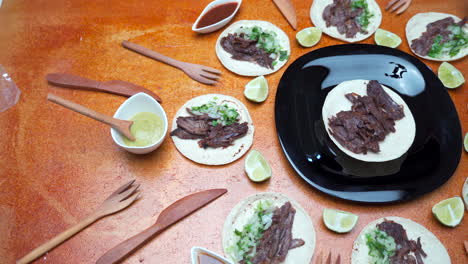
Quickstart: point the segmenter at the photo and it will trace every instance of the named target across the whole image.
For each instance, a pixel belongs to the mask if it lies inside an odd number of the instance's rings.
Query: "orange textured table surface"
[[[285,69],[298,57],[317,48],[344,43],[323,35],[319,44],[312,48],[302,48],[296,42],[295,33],[270,0],[244,0],[235,20],[250,19],[270,21],[284,30],[290,38],[292,54],[287,66],[267,77],[271,93],[264,104],[252,104],[243,95],[244,86],[251,78],[237,76],[222,67],[215,54],[214,46],[220,31],[205,35],[198,35],[191,31],[192,24],[209,1],[131,0],[124,1],[84,0],[4,0],[0,12],[0,62],[8,71],[22,92],[19,104],[0,115],[0,263],[11,263],[88,215],[116,188],[131,179],[137,179],[143,190],[143,198],[126,210],[101,220],[37,260],[36,263],[93,263],[110,248],[152,224],[161,210],[177,199],[203,189],[224,187],[230,189],[227,194],[177,224],[151,241],[127,259],[125,263],[190,263],[190,248],[197,245],[222,253],[221,233],[225,217],[236,203],[252,193],[268,191],[281,192],[297,200],[312,217],[317,235],[316,252],[333,249],[344,255],[345,263],[349,263],[353,241],[364,226],[373,219],[391,215],[406,217],[422,224],[434,233],[447,248],[454,264],[468,263],[462,240],[468,240],[468,220],[464,219],[457,228],[445,228],[432,216],[431,208],[438,201],[461,194],[461,187],[468,174],[468,154],[463,151],[461,161],[453,177],[440,188],[413,201],[393,205],[371,206],[338,200],[309,187],[292,169],[280,148],[274,123],[274,105],[276,88]],[[244,172],[244,158],[226,166],[214,167],[198,165],[181,156],[168,137],[159,149],[149,155],[139,156],[130,154],[114,145],[107,126],[46,101],[46,93],[51,92],[111,116],[126,98],[108,94],[54,87],[47,84],[44,77],[50,72],[67,72],[102,81],[116,79],[130,81],[156,91],[164,100],[163,105],[170,120],[181,105],[192,97],[208,93],[222,93],[236,97],[247,105],[256,127],[253,148],[262,152],[272,165],[273,175],[270,181],[260,184],[250,182]],[[222,70],[222,82],[215,86],[207,86],[196,82],[174,68],[136,54],[121,47],[121,40],[129,40],[181,60],[203,64]],[[451,13],[460,17],[468,13],[467,1],[453,0],[414,0],[410,8],[400,17],[383,11],[382,27],[404,38],[400,50],[410,52],[404,34],[405,24],[415,13],[433,11]],[[352,211],[361,217],[352,232],[340,235],[329,231],[322,222],[322,210],[326,207]],[[467,84],[449,92],[455,104],[462,123],[463,133],[468,132]],[[309,16],[311,1],[292,0],[297,10],[299,29],[312,26]],[[468,78],[467,58],[453,63]],[[435,71],[440,63],[425,61]],[[374,43],[372,37],[362,43]],[[378,1],[382,8],[387,1]]]

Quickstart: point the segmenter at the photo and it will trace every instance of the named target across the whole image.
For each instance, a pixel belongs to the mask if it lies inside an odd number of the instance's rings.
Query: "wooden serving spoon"
[[[134,121],[123,120],[114,118],[110,116],[106,115],[100,113],[85,107],[81,105],[67,100],[53,94],[49,93],[47,97],[48,100],[55,103],[65,107],[69,109],[106,124],[109,125],[123,135],[132,141],[135,141],[135,137],[131,134],[130,128]]]

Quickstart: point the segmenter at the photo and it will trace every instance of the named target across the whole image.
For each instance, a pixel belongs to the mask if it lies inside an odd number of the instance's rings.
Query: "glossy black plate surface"
[[[430,68],[414,57],[398,50],[374,45],[356,44],[325,47],[311,52],[299,58],[288,67],[281,79],[277,90],[275,106],[275,119],[278,136],[284,152],[290,163],[301,177],[312,186],[325,193],[347,200],[372,203],[382,203],[409,200],[431,191],[445,183],[453,174],[460,160],[462,145],[461,127],[456,110],[444,86]],[[328,137],[323,127],[321,116],[322,105],[328,92],[335,86],[344,81],[353,79],[376,80],[397,92],[409,106],[416,123],[416,137],[409,151],[400,159],[382,164],[365,164],[349,157],[340,151]]]

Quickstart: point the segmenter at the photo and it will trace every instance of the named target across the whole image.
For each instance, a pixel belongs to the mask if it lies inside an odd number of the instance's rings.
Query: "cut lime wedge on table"
[[[464,147],[465,151],[467,151],[468,153],[468,133],[466,133],[464,139]]]
[[[338,233],[345,233],[351,231],[357,223],[358,217],[357,215],[347,212],[333,209],[329,209],[325,208],[323,211],[323,220],[325,224],[329,229]]]
[[[311,47],[318,43],[321,38],[322,32],[321,30],[315,27],[308,27],[310,28],[305,28],[300,31],[296,34],[296,39],[302,47]]]
[[[265,101],[268,95],[268,84],[266,79],[264,76],[260,76],[250,81],[245,87],[244,94],[246,98],[252,101],[257,102],[261,102]]]
[[[250,180],[254,181],[255,182],[259,182],[264,181],[270,178],[272,174],[272,170],[267,161],[260,152],[256,150],[251,150],[248,154],[245,160],[245,170]]]
[[[442,201],[433,206],[432,211],[435,217],[443,224],[447,226],[454,227],[458,225],[461,221],[463,217],[464,213],[464,206],[463,202],[461,198],[457,196],[457,197],[450,198]]]
[[[454,88],[458,87],[463,84],[465,80],[461,72],[452,65],[450,63],[444,62],[440,65],[440,66],[438,70],[438,76],[442,83],[443,83],[445,87],[450,88]]]
[[[398,47],[401,43],[402,42],[401,38],[397,35],[391,32],[379,28],[379,29],[376,30],[374,37],[374,39],[377,45],[385,46],[387,47],[394,48]]]

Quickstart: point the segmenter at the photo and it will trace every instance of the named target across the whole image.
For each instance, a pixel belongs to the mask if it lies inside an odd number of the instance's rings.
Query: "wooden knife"
[[[105,264],[118,263],[136,249],[173,224],[200,208],[227,192],[227,189],[211,189],[189,195],[175,202],[161,212],[156,221],[155,224],[138,234],[124,241],[108,251],[97,260],[96,264]]]
[[[292,4],[291,0],[273,0],[273,1],[286,19],[295,31],[297,28],[297,21],[296,12],[294,7]]]
[[[163,103],[161,99],[158,95],[151,91],[143,87],[126,81],[116,80],[101,82],[70,74],[62,73],[52,73],[45,76],[47,81],[52,84],[65,87],[74,88],[97,91],[102,91],[115,94],[126,96],[131,96],[140,92],[146,93],[151,96],[156,100],[161,103]]]

